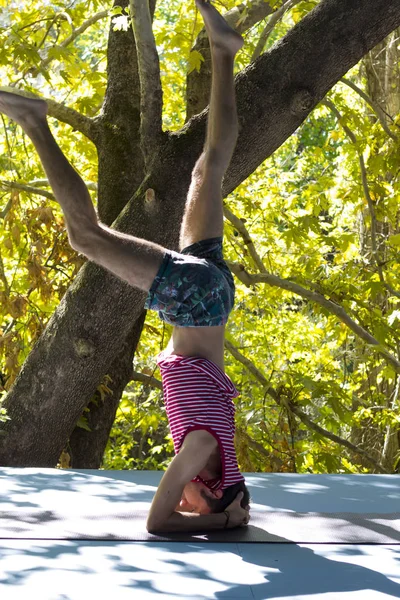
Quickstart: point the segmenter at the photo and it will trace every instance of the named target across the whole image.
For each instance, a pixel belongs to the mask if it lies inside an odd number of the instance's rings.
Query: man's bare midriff
[[[218,326],[216,327],[175,327],[169,343],[165,351],[166,354],[177,354],[183,356],[198,356],[209,360],[215,364],[224,372],[224,336],[225,326]]]

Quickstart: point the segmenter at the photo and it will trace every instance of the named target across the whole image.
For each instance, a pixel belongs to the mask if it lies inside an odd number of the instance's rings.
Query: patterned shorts
[[[222,255],[222,236],[197,242],[187,247],[179,253],[167,249],[162,263],[149,291],[146,301],[145,308],[158,311],[161,319],[172,325],[182,327],[199,327],[224,325],[227,321],[234,304],[235,287],[233,277]]]

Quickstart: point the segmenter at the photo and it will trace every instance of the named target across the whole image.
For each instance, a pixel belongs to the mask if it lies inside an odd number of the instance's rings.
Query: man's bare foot
[[[222,16],[212,4],[207,0],[195,0],[198,8],[202,15],[210,42],[213,47],[226,51],[233,56],[234,56],[243,45],[243,40],[241,36],[231,28]]]
[[[0,88],[0,111],[15,121],[25,129],[36,126],[46,118],[47,110],[47,104],[44,100],[29,98],[8,91],[4,91],[4,88]]]

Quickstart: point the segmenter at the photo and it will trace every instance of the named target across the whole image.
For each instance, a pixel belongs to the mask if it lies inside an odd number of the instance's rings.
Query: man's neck
[[[219,446],[218,446],[215,451],[210,457],[205,467],[199,474],[200,477],[205,480],[210,480],[220,478],[222,475],[222,466],[220,453]]]

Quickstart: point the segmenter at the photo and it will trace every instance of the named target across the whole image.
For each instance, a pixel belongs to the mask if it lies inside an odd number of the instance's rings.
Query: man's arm
[[[206,531],[224,528],[228,517],[223,513],[202,514],[192,513],[185,513],[174,511],[165,522],[154,528],[147,527],[149,533],[154,533],[188,531]]]
[[[239,492],[236,497],[226,509],[228,516],[223,512],[222,513],[204,514],[206,515],[199,514],[174,512],[170,516],[161,526],[156,529],[147,529],[151,533],[173,532],[182,531],[206,531],[225,528],[226,527],[230,529],[236,527],[247,526],[250,518],[249,510],[250,506],[243,508],[241,506],[241,501],[243,497],[243,492]]]
[[[195,526],[191,519],[198,517],[209,517],[205,515],[175,513],[175,508],[180,502],[185,485],[195,477],[206,465],[217,444],[214,437],[206,431],[193,431],[187,435],[181,449],[171,462],[163,476],[152,502],[147,521],[147,528],[148,532],[165,531],[164,527],[168,524],[171,526],[170,518],[174,517],[173,525],[180,528],[174,531],[184,530],[184,524]],[[198,527],[205,527],[196,521]],[[189,515],[189,519],[181,519]],[[210,524],[217,522],[210,520]]]

